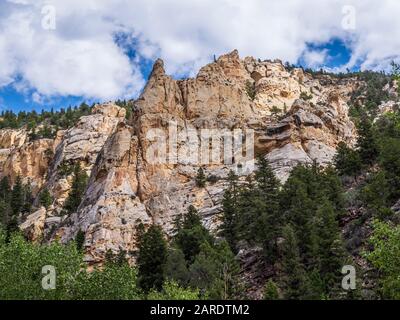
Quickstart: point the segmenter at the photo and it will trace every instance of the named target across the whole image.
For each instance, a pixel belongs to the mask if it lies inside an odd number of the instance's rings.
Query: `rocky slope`
[[[314,77],[300,69],[287,70],[280,61],[262,61],[249,57],[241,60],[236,50],[201,69],[194,79],[175,80],[166,74],[161,60],[157,60],[144,91],[134,103],[133,115],[129,121],[125,119],[125,110],[111,103],[96,106],[91,115],[82,117],[78,123],[67,131],[59,131],[55,140],[43,139],[30,142],[25,130],[0,129],[0,172],[14,180],[18,174],[33,183],[36,193],[45,185],[56,199],[48,211],[43,208],[26,217],[21,217],[21,228],[33,239],[60,239],[65,242],[74,238],[79,230],[85,231],[86,260],[91,263],[101,262],[107,251],[134,250],[136,245],[135,234],[137,225],[141,222],[145,224],[158,223],[170,235],[175,216],[186,212],[189,205],[197,206],[207,227],[214,230],[218,227],[221,209],[220,204],[228,172],[232,169],[242,175],[249,174],[253,168],[250,161],[241,158],[239,153],[222,159],[220,152],[227,147],[222,144],[225,132],[241,132],[245,135],[254,131],[254,153],[268,158],[280,179],[285,180],[295,164],[316,161],[322,165],[330,164],[338,142],[355,143],[355,126],[348,117],[348,100],[358,84],[355,79],[340,80],[329,76]],[[72,177],[61,173],[62,165],[80,163],[90,177],[84,198],[77,212],[62,217],[62,206],[70,190]],[[202,129],[209,129],[205,145],[206,151],[211,143],[218,145],[213,151],[211,164],[204,164],[204,154],[197,147],[202,138]],[[196,187],[195,178],[199,166],[204,167],[207,176],[213,178],[204,189]],[[165,161],[150,161],[163,154],[163,147],[153,145],[163,137],[168,146]]]

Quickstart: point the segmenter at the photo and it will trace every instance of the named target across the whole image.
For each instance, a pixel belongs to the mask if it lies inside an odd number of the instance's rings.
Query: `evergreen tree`
[[[322,201],[326,197],[330,201],[339,217],[345,213],[345,193],[342,182],[337,173],[335,169],[331,166],[324,169],[324,171],[320,173],[320,185],[319,189],[322,191],[320,197]]]
[[[364,203],[367,208],[372,215],[379,218],[386,218],[385,215],[391,212],[389,208],[390,204],[391,188],[392,187],[389,183],[386,177],[387,173],[386,171],[379,171],[371,176],[367,181],[367,183],[361,190],[360,194],[360,198]]]
[[[20,176],[17,176],[16,181],[12,190],[11,195],[11,207],[13,215],[18,215],[21,211],[23,207],[24,201],[24,196],[22,180]]]
[[[271,166],[266,158],[262,156],[258,158],[257,165],[257,169],[255,172],[255,182],[256,180],[258,190],[267,197],[266,201],[273,203],[277,201],[278,194],[280,185],[279,180],[276,178]]]
[[[279,235],[283,220],[279,205],[279,196],[280,184],[278,180],[275,176],[269,162],[263,157],[258,158],[258,167],[255,173],[256,192],[259,199],[256,203],[259,207],[256,222],[259,227],[259,232],[255,231],[257,236],[262,244],[268,261],[273,262],[277,256],[277,239]]]
[[[344,264],[346,255],[344,250],[338,223],[336,219],[337,215],[334,210],[330,202],[326,198],[321,204],[317,212],[318,226],[318,235],[320,271],[321,279],[322,279],[327,293],[340,283],[341,275],[340,271]]]
[[[263,297],[264,300],[277,300],[279,299],[279,295],[278,288],[274,281],[270,279],[266,284],[264,288],[264,292]]]
[[[362,162],[366,165],[372,165],[376,160],[379,154],[379,151],[375,133],[371,122],[366,115],[362,116],[358,125],[358,132],[359,138],[358,136],[357,146]]]
[[[23,209],[22,207],[22,212],[27,213],[31,212],[32,206],[33,201],[32,188],[30,181],[23,187],[24,200]]]
[[[196,178],[196,183],[197,187],[202,188],[204,188],[206,185],[206,177],[204,171],[202,167],[201,166],[198,170]]]
[[[174,239],[175,244],[181,249],[184,255],[187,262],[192,263],[197,255],[200,251],[200,246],[205,242],[213,243],[213,238],[208,231],[202,224],[200,217],[196,209],[192,206],[190,206],[188,212],[185,216],[181,228],[175,236]]]
[[[6,226],[8,221],[9,213],[9,208],[8,203],[4,201],[4,200],[0,198],[0,227],[1,229],[1,225]]]
[[[297,239],[295,233],[293,229],[290,225],[286,225],[283,229],[283,236],[285,240],[283,244],[282,253],[283,258],[282,261],[282,272],[281,281],[285,299],[300,299],[304,298],[307,290],[307,287],[305,271],[301,262]]]
[[[234,255],[230,249],[226,241],[221,242],[213,245],[208,242],[204,242],[201,246],[201,250],[194,261],[189,268],[190,274],[190,284],[192,287],[201,289],[204,294],[206,291],[210,299],[224,299],[224,300],[236,297],[240,288],[238,276],[239,272],[239,266],[235,259]]]
[[[334,160],[335,166],[341,176],[350,176],[355,177],[361,172],[362,164],[359,152],[350,148],[342,141],[338,146]]]
[[[236,174],[232,171],[230,171],[228,177],[228,186],[224,193],[222,203],[224,215],[223,216],[223,222],[221,226],[221,234],[226,240],[234,252],[236,251],[236,247],[238,239],[238,234],[237,236],[238,228],[238,220],[239,203],[238,205],[239,197],[239,193],[238,178]]]
[[[167,246],[160,226],[152,225],[143,235],[139,240],[138,249],[139,249],[137,261],[138,271],[138,283],[145,293],[152,289],[161,290],[164,280],[164,269],[167,253]]]
[[[314,210],[314,204],[307,194],[303,183],[298,183],[293,180],[292,179],[293,187],[298,186],[292,198],[293,204],[286,213],[288,220],[292,225],[296,236],[296,240],[298,239],[299,250],[302,261],[306,264],[308,270],[313,268],[315,263],[317,239],[316,238],[316,231],[313,218]]]
[[[6,202],[8,202],[10,201],[11,189],[9,180],[7,176],[6,176],[2,178],[0,182],[0,199],[2,199]]]
[[[399,158],[400,150],[400,138],[393,138],[383,137],[381,144],[381,153],[379,159],[379,163],[384,171],[384,175],[389,189],[389,194],[387,198],[392,205],[400,198],[400,156]]]
[[[169,248],[168,253],[164,269],[164,275],[167,280],[172,280],[176,281],[179,285],[183,286],[187,286],[189,279],[189,272],[183,251],[178,248]]]
[[[256,186],[252,177],[248,176],[244,185],[241,186],[239,194],[238,206],[237,229],[237,238],[241,240],[245,240],[251,244],[257,244],[257,240],[259,240],[261,231],[262,231],[262,226],[259,225],[260,219],[260,213],[264,208],[264,204],[258,195],[256,191]]]
[[[85,232],[81,230],[79,230],[76,236],[75,240],[76,242],[76,246],[78,251],[81,252],[83,251],[83,247],[85,240]]]
[[[81,202],[86,188],[87,182],[87,176],[85,172],[81,168],[79,164],[76,164],[74,168],[74,175],[73,179],[70,193],[65,203],[64,208],[67,213],[71,213],[75,212],[78,208]]]
[[[53,201],[53,199],[48,189],[46,188],[45,188],[41,191],[39,200],[41,205],[45,207],[47,209],[49,208]]]

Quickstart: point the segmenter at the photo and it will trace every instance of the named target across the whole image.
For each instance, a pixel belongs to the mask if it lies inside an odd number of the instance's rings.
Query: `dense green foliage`
[[[175,227],[176,233],[172,240],[172,247],[169,252],[165,269],[165,274],[168,279],[173,280],[183,286],[188,286],[192,288],[199,288],[203,297],[207,295],[209,298],[218,299],[228,299],[237,297],[239,286],[239,281],[237,277],[239,272],[239,266],[227,242],[225,241],[217,241],[202,224],[200,217],[196,209],[192,206],[190,206],[186,215],[177,219],[175,223]]]
[[[29,213],[31,211],[33,200],[30,183],[23,184],[20,176],[17,176],[16,180],[12,189],[8,177],[3,177],[0,182],[0,224],[4,225],[7,231],[7,238],[12,233],[18,229],[18,219],[21,214]]]
[[[65,203],[64,208],[65,212],[68,214],[75,212],[78,208],[82,200],[84,193],[86,190],[87,182],[88,178],[86,172],[82,170],[79,163],[74,166],[73,179],[72,183],[71,190]]]
[[[164,265],[166,260],[167,248],[166,242],[164,238],[163,233],[160,227],[153,224],[149,229],[140,236],[138,247],[139,251],[137,262],[139,274],[138,284],[145,292],[149,292],[152,289],[161,290],[164,280]]]
[[[352,200],[352,205],[357,204],[362,215],[356,219],[353,225],[359,226],[372,224],[373,233],[369,240],[365,256],[376,270],[378,286],[374,289],[377,297],[388,299],[399,299],[400,285],[399,279],[400,271],[398,267],[399,245],[400,241],[399,236],[398,215],[391,209],[400,198],[400,114],[396,108],[391,112],[381,115],[377,117],[379,104],[389,99],[388,92],[381,89],[392,80],[399,80],[399,66],[393,63],[393,72],[392,77],[382,74],[367,73],[363,74],[366,85],[353,95],[353,102],[355,103],[360,93],[364,95],[362,103],[353,108],[353,115],[356,122],[359,136],[357,144],[354,150],[343,146],[339,147],[336,158],[336,165],[340,175],[357,177],[361,182],[356,184],[354,192],[356,201]],[[395,96],[390,98],[396,100]]]
[[[374,232],[370,239],[370,243],[373,247],[372,251],[367,253],[366,256],[371,263],[378,269],[381,274],[380,286],[379,290],[383,298],[388,299],[400,299],[400,229],[400,225],[394,226],[391,224],[382,222],[375,220],[373,226]]]
[[[82,103],[79,107],[68,107],[67,109],[61,108],[59,112],[54,110],[48,111],[42,110],[40,114],[35,111],[28,112],[22,111],[16,114],[12,111],[4,111],[1,113],[0,128],[18,128],[26,126],[28,130],[32,130],[31,137],[32,139],[43,138],[53,138],[58,129],[66,129],[74,125],[81,116],[90,115],[91,109],[86,103]],[[37,129],[38,125],[43,125],[41,128]]]
[[[263,296],[264,300],[277,300],[279,299],[279,295],[278,288],[274,281],[273,281],[270,279],[265,286]]]
[[[125,259],[120,259],[120,254],[116,255],[116,259],[107,260],[103,267],[88,271],[83,261],[83,253],[77,249],[78,245],[74,241],[65,246],[55,242],[48,245],[41,245],[28,242],[20,234],[15,233],[7,240],[6,232],[0,227],[0,287],[0,300],[7,300],[11,299],[24,300],[120,300],[155,299],[169,300],[194,299],[208,297],[204,294],[200,295],[199,289],[184,288],[172,281],[165,281],[160,291],[152,289],[147,295],[137,286],[138,276],[136,268],[129,266]],[[42,282],[48,274],[48,271],[43,271],[44,266],[53,266],[55,271],[55,289],[43,289]]]
[[[336,154],[334,160],[335,166],[341,176],[351,176],[355,177],[359,175],[362,169],[362,165],[361,158],[359,152],[353,149],[348,147],[344,142],[340,142],[338,146]]]
[[[47,209],[52,204],[53,200],[53,199],[48,189],[46,188],[44,188],[40,193],[39,197],[39,201],[42,206],[43,206]]]
[[[337,298],[341,275],[340,270],[348,256],[343,247],[343,243],[338,222],[344,211],[344,192],[341,182],[334,169],[330,168],[322,170],[315,164],[311,166],[304,166],[300,165],[294,168],[287,182],[281,186],[275,177],[269,164],[263,157],[258,160],[258,167],[253,177],[247,178],[245,182],[239,183],[238,179],[232,172],[229,177],[229,184],[223,200],[224,214],[224,221],[222,227],[222,234],[226,236],[234,250],[238,250],[240,245],[239,240],[246,240],[251,244],[264,247],[265,261],[274,267],[279,280],[277,284],[283,297],[289,299],[318,299],[324,297]],[[278,244],[278,238],[284,239],[283,245]]]

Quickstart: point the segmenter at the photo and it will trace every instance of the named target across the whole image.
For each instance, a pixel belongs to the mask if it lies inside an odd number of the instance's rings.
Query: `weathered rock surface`
[[[49,139],[42,139],[26,143],[19,147],[13,149],[9,154],[3,163],[2,174],[9,177],[11,183],[14,183],[17,176],[21,176],[24,183],[31,182],[33,189],[37,191],[42,186],[45,181],[47,171],[53,155],[53,140]]]
[[[93,108],[91,115],[82,117],[75,126],[64,132],[60,132],[56,139],[60,142],[55,146],[54,151],[55,155],[48,171],[48,178],[47,187],[53,194],[56,200],[56,206],[60,209],[68,195],[71,186],[72,176],[60,174],[60,166],[65,165],[71,166],[79,162],[82,169],[89,175],[99,153],[108,138],[116,128],[117,124],[124,121],[126,110],[110,103],[107,104],[98,105]]]
[[[25,236],[29,238],[33,241],[37,241],[38,240],[42,237],[45,225],[46,217],[46,209],[43,207],[37,211],[29,215],[24,222],[20,225],[20,229],[24,232]]]

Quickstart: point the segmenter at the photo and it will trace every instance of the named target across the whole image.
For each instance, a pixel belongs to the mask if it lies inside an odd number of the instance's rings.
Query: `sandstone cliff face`
[[[117,124],[125,119],[125,110],[113,104],[105,104],[94,107],[91,115],[82,117],[76,125],[65,132],[59,132],[56,141],[58,142],[54,147],[54,157],[48,172],[48,179],[47,186],[54,196],[55,200],[55,208],[59,212],[68,195],[71,186],[72,176],[63,174],[60,169],[64,165],[71,166],[79,162],[82,169],[89,175],[99,153],[108,138],[116,128]]]
[[[202,68],[196,78],[177,81],[165,74],[162,61],[156,62],[148,83],[141,96],[135,103],[135,116],[132,123],[119,125],[117,130],[106,143],[92,172],[88,190],[78,213],[69,218],[69,226],[62,229],[62,238],[65,242],[74,237],[79,229],[86,231],[87,261],[99,262],[107,250],[117,251],[121,249],[129,251],[135,248],[135,229],[140,220],[145,224],[156,223],[161,225],[167,233],[171,232],[174,218],[179,214],[184,214],[192,203],[198,208],[207,226],[211,229],[218,227],[222,194],[226,184],[225,179],[230,169],[236,169],[235,164],[215,163],[205,166],[206,174],[216,176],[218,181],[203,188],[197,188],[194,181],[199,165],[199,158],[190,159],[196,151],[186,137],[191,129],[197,133],[202,129],[255,129],[256,153],[267,155],[281,180],[286,178],[291,168],[299,163],[309,163],[315,160],[325,166],[331,161],[339,141],[353,143],[355,136],[354,126],[347,116],[347,95],[351,90],[348,85],[333,84],[329,86],[323,86],[300,70],[286,71],[280,62],[258,62],[252,58],[240,59],[235,50],[230,54],[223,56],[216,62]],[[176,123],[177,139],[173,159],[154,164],[147,160],[152,147],[149,137],[155,129],[157,136],[169,137],[171,123]],[[253,101],[250,97],[245,87],[254,82],[256,93]],[[282,110],[278,120],[270,112],[275,107]],[[313,96],[309,101],[300,100],[302,92]]]
[[[165,74],[163,61],[157,61],[142,95],[134,103],[133,117],[129,122],[125,120],[125,110],[111,104],[98,105],[90,116],[82,117],[76,125],[65,132],[59,132],[56,139],[48,142],[55,154],[50,161],[46,159],[48,170],[42,173],[39,152],[45,146],[30,146],[30,142],[15,147],[2,163],[3,174],[14,175],[19,172],[48,187],[56,199],[54,205],[45,215],[43,227],[43,212],[28,217],[26,221],[40,221],[39,227],[28,228],[32,223],[26,222],[23,227],[36,233],[44,232],[46,236],[66,242],[74,238],[79,230],[85,231],[86,261],[93,263],[101,262],[107,251],[134,250],[136,246],[135,232],[138,224],[159,223],[169,235],[172,231],[173,221],[178,214],[184,214],[190,205],[197,206],[207,227],[214,230],[218,227],[221,210],[221,200],[228,172],[232,169],[243,175],[250,173],[253,168],[246,162],[239,163],[224,160],[219,152],[225,148],[219,145],[216,153],[208,154],[213,161],[206,165],[198,146],[202,140],[201,129],[208,129],[207,145],[212,142],[222,143],[224,136],[221,132],[240,130],[245,134],[254,129],[255,154],[267,156],[280,179],[285,180],[293,167],[299,163],[309,163],[316,161],[322,165],[330,164],[339,141],[354,143],[356,130],[349,118],[347,101],[356,84],[353,80],[341,82],[328,76],[317,79],[299,69],[286,70],[280,61],[261,61],[251,58],[240,59],[236,50],[201,69],[194,79],[176,80]],[[77,212],[67,217],[58,217],[70,188],[71,176],[63,176],[60,172],[63,163],[73,164],[79,162],[91,177],[84,198]],[[204,189],[195,186],[195,177],[199,166],[205,167],[206,175],[215,177]],[[15,140],[3,144],[5,149],[16,144]],[[18,161],[11,161],[13,153],[21,154]],[[35,161],[29,160],[28,154],[35,154]],[[21,170],[22,163],[30,169]]]

